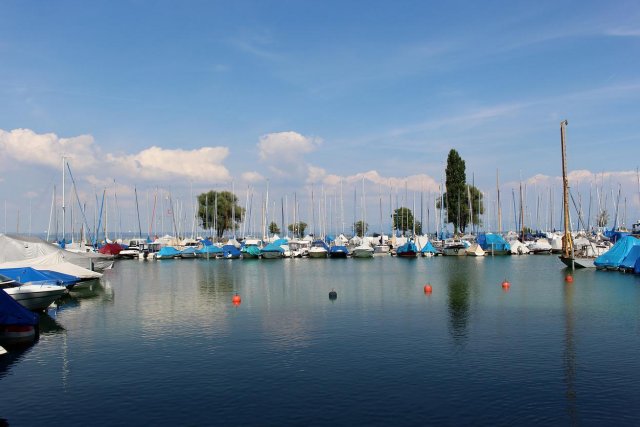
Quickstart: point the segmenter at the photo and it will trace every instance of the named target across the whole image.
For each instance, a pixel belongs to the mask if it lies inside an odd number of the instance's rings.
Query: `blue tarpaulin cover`
[[[165,246],[159,250],[156,256],[158,257],[156,258],[169,258],[176,257],[180,255],[180,251],[175,248],[171,246]]]
[[[437,251],[430,241],[428,241],[427,244],[425,244],[421,251],[423,253],[437,253]]]
[[[282,248],[278,242],[282,241],[285,242],[280,244],[287,244],[286,240],[282,239],[278,239],[277,241],[269,244],[265,246],[262,250],[262,252],[278,252],[283,253],[284,249]]]
[[[17,302],[3,290],[0,288],[0,325],[37,325],[39,320],[38,314],[32,312],[21,305]]]
[[[477,243],[480,245],[483,250],[493,250],[497,251],[510,250],[510,246],[503,237],[497,234],[489,233],[484,234],[480,234],[477,239]]]
[[[205,254],[213,255],[220,254],[223,252],[221,248],[215,245],[211,244],[206,246],[196,251],[200,254],[207,255]]]
[[[640,240],[632,236],[624,236],[610,249],[605,253],[595,259],[594,264],[600,268],[619,268],[623,261],[630,252],[633,247],[640,245]]]
[[[235,258],[235,257],[239,257],[241,254],[240,250],[233,245],[225,245],[222,247],[223,255],[226,258],[232,257]]]
[[[408,241],[408,242],[402,245],[396,250],[396,255],[400,255],[404,253],[417,253],[418,251],[417,247],[413,241]]]
[[[633,246],[627,255],[623,260],[620,266],[620,268],[632,270],[636,264],[636,262],[640,257],[640,245],[635,245],[637,246]]]
[[[22,267],[18,268],[6,268],[0,269],[0,274],[10,278],[20,283],[25,283],[29,282],[36,283],[51,283],[55,284],[56,280],[45,274],[41,273],[41,272],[30,267]]]

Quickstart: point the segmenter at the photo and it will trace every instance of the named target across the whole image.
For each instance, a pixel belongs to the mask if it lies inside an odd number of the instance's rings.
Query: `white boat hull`
[[[311,248],[308,254],[309,258],[326,258],[328,255],[328,251],[322,248]]]
[[[37,311],[44,310],[67,291],[64,286],[52,285],[32,285],[27,284],[19,286],[4,289],[8,294],[24,307],[30,310]]]

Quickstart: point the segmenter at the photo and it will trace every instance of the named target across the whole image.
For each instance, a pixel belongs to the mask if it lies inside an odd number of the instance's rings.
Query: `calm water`
[[[639,425],[640,417],[640,276],[577,270],[573,284],[564,283],[565,270],[554,255],[525,257],[404,259],[380,258],[369,260],[247,260],[119,261],[92,290],[70,296],[42,319],[42,338],[32,347],[0,358],[0,416],[11,425],[398,425]],[[235,308],[230,301],[236,291],[242,296],[242,304]],[[513,284],[507,293],[499,285],[506,278]],[[333,287],[338,293],[337,301],[329,301],[328,293]],[[434,288],[430,297],[422,292],[427,282]]]

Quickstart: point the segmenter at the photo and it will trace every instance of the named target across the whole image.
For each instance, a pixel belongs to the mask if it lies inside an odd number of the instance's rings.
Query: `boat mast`
[[[566,130],[565,129],[568,124],[567,120],[561,121],[561,140],[562,162],[563,186],[563,205],[564,227],[564,235],[562,239],[562,249],[563,257],[568,258],[573,258],[573,242],[570,227],[569,204],[569,188],[567,174],[566,155],[565,134]]]

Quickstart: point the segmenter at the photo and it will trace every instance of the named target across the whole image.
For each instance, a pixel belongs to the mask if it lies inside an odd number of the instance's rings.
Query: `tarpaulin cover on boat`
[[[640,245],[635,245],[631,249],[620,265],[620,268],[631,270],[635,268],[636,262],[640,257]]]
[[[102,274],[78,266],[66,261],[62,253],[58,252],[36,258],[17,261],[7,262],[0,264],[0,268],[9,268],[30,267],[40,271],[44,271],[47,270],[77,277],[81,280],[97,278],[102,277]]]
[[[203,255],[210,254],[208,255],[213,255],[220,254],[223,252],[221,248],[215,245],[211,244],[204,246],[204,247],[197,250],[197,253]]]
[[[171,246],[165,246],[159,250],[156,256],[158,257],[156,258],[169,258],[176,257],[180,255],[180,251],[175,248]]]
[[[233,245],[225,245],[222,247],[223,255],[225,258],[232,257],[239,257],[241,254],[240,250]]]
[[[110,255],[117,255],[121,252],[122,248],[119,244],[115,243],[108,243],[100,247],[99,251],[101,254]]]
[[[640,259],[639,257],[636,261],[634,268],[634,273],[639,274],[640,274]]]
[[[49,276],[38,271],[30,267],[20,267],[16,268],[0,268],[0,274],[10,278],[20,283],[55,283],[56,281]]]
[[[17,302],[3,290],[0,288],[0,325],[37,325],[39,321],[39,315],[25,308]]]
[[[605,253],[595,259],[594,264],[599,268],[618,268],[634,246],[640,245],[640,240],[632,236],[624,236],[614,246]]]
[[[484,251],[491,250],[499,251],[510,250],[510,246],[508,242],[501,236],[497,234],[489,233],[484,234],[480,234],[477,239],[477,243],[481,246]]]
[[[283,244],[287,244],[287,243],[284,239],[280,239],[277,241],[269,244],[265,246],[262,250],[262,252],[278,252],[283,253],[284,249],[279,245]],[[278,243],[276,242],[281,242],[279,241],[284,241],[284,243]]]
[[[430,241],[427,241],[427,242],[424,246],[421,251],[423,253],[437,253],[437,251]]]

